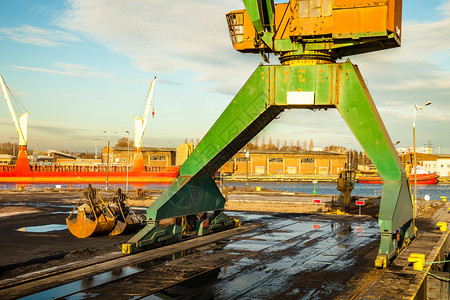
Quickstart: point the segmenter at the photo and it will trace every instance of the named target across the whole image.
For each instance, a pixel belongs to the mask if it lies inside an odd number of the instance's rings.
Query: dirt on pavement
[[[60,225],[66,225],[65,220],[82,195],[80,190],[67,191],[62,190],[14,192],[6,191],[0,191],[0,239],[1,243],[0,252],[0,280],[11,278],[28,273],[111,253],[121,251],[121,245],[129,240],[135,233],[117,236],[101,236],[82,239],[76,238],[67,229],[44,232],[29,232],[25,229],[30,226],[37,226],[53,224]],[[287,205],[283,207],[270,205],[262,208],[260,203],[239,203],[239,206],[230,207],[227,209],[246,211],[287,212],[298,212]],[[443,204],[431,202],[421,204],[419,211],[427,216],[421,223],[428,224],[428,218]],[[149,205],[155,200],[159,192],[147,192],[148,196],[141,199],[130,199],[131,206]],[[114,191],[106,192],[100,192],[103,199],[109,199]],[[378,213],[378,207],[371,208],[370,213]],[[142,209],[139,213],[146,213]]]

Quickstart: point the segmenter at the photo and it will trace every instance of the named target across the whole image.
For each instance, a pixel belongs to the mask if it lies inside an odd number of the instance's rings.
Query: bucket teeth
[[[78,202],[67,219],[66,223],[70,232],[75,236],[79,238],[86,238],[91,236],[108,235],[117,235],[132,231],[141,227],[141,222],[131,209],[126,201],[126,197],[119,188],[116,195],[112,200],[107,203],[99,196],[97,190],[93,188],[90,185],[83,193],[83,197]],[[72,214],[77,208],[77,215]],[[84,204],[80,204],[84,198]]]

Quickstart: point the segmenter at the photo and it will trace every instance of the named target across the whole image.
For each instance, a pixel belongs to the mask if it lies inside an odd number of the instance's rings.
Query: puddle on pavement
[[[270,215],[256,214],[251,214],[243,212],[232,211],[228,211],[227,214],[228,215],[231,217],[240,219],[242,221],[253,221],[257,220],[258,221],[268,218],[274,218]]]
[[[71,212],[72,211],[58,211],[56,212],[47,212],[44,214],[63,214],[68,216]],[[76,209],[73,213],[73,214],[77,214],[77,210]]]
[[[181,251],[166,256],[132,265],[99,274],[66,284],[44,291],[21,298],[19,299],[52,299],[62,297],[67,300],[88,299],[97,296],[95,293],[83,292],[82,291],[87,289],[109,283],[122,278],[141,272],[170,261],[198,252],[195,250],[190,250],[186,251]]]
[[[346,286],[345,277],[337,275],[354,267],[358,262],[358,250],[363,248],[368,244],[378,239],[379,231],[376,222],[353,223],[347,222],[337,222],[333,220],[305,220],[292,224],[283,223],[287,226],[281,227],[276,223],[272,226],[280,229],[270,233],[264,232],[250,236],[246,239],[231,243],[224,248],[230,251],[241,249],[252,251],[262,251],[255,255],[245,256],[229,265],[223,266],[217,279],[211,282],[205,283],[205,289],[200,293],[194,295],[199,298],[208,297],[212,298],[217,297],[221,299],[244,297],[250,299],[270,298],[277,296],[277,291],[292,289],[292,298],[310,299],[317,295],[329,298],[335,293],[344,290]],[[189,293],[189,289],[169,289],[145,299],[163,299],[166,295],[175,296]],[[316,274],[324,274],[323,276],[332,276],[325,286],[314,276],[322,276]],[[298,282],[307,283],[302,289],[294,289]],[[307,280],[310,276],[312,281]],[[280,251],[278,255],[275,251]]]
[[[15,230],[18,231],[23,232],[38,233],[42,233],[47,232],[64,230],[68,229],[66,224],[47,224],[49,225],[32,226],[22,227]]]
[[[269,297],[272,293],[287,287],[293,283],[291,279],[302,274],[307,277],[318,272],[329,275],[333,278],[327,286],[325,294],[329,296],[344,289],[345,285],[338,276],[333,275],[353,267],[359,262],[355,254],[360,249],[377,239],[379,234],[377,222],[363,222],[359,223],[341,222],[333,220],[303,220],[281,219],[273,216],[250,214],[250,219],[268,221],[266,227],[240,235],[238,239],[220,247],[219,252],[234,253],[259,252],[256,256],[252,254],[233,261],[230,265],[226,265],[221,268],[217,278],[212,281],[205,281],[205,287],[202,292],[195,295],[200,298],[214,295],[220,298],[234,298],[239,295],[255,299]],[[136,265],[126,267],[100,274],[64,285],[23,298],[28,299],[61,297],[65,295],[64,299],[84,299],[98,296],[88,290],[89,288],[107,284],[130,275],[143,271],[195,252],[189,251],[146,262]],[[293,291],[293,295],[312,295],[316,292],[317,286],[307,290]],[[146,297],[146,299],[163,299],[166,295],[163,291]],[[245,213],[233,215],[245,217]]]
[[[36,202],[32,202],[24,201],[22,202],[5,202],[0,204],[0,206],[26,206],[40,208],[44,207],[55,208],[67,208],[74,209],[72,208],[76,205],[74,204],[69,204],[71,205],[64,204],[46,203]]]
[[[261,240],[241,240],[236,242],[235,242],[228,245],[224,247],[224,250],[232,249],[235,250],[256,251],[259,251],[269,247],[277,243],[275,241]]]

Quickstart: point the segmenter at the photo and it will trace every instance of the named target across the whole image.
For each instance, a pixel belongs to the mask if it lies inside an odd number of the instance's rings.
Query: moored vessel
[[[2,76],[0,74],[0,82],[4,97],[7,103],[14,124],[19,137],[19,153],[15,165],[0,165],[0,183],[33,184],[43,184],[47,183],[64,184],[90,183],[94,184],[109,183],[125,184],[170,183],[178,176],[179,166],[155,167],[156,166],[149,167],[145,165],[141,151],[142,147],[142,142],[148,117],[152,104],[152,100],[156,77],[152,80],[150,89],[147,98],[146,106],[144,114],[142,118],[134,116],[135,124],[135,154],[132,166],[124,165],[109,165],[109,158],[106,165],[92,165],[88,166],[76,165],[71,166],[59,165],[30,165],[27,153],[27,122],[29,113],[25,112],[17,117],[8,94],[7,88]]]
[[[436,173],[429,173],[419,174],[418,172],[417,177],[417,184],[436,184],[439,177],[440,176]],[[369,184],[379,184],[383,183],[381,177],[377,176],[361,176],[356,178],[358,183]],[[415,181],[414,174],[409,175],[409,182],[413,185]]]

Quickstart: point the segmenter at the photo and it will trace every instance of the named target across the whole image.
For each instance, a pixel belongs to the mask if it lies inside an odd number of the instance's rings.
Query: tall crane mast
[[[7,103],[13,122],[19,135],[19,152],[16,163],[15,167],[15,171],[19,171],[24,175],[28,172],[30,172],[30,167],[28,158],[27,153],[27,124],[29,112],[26,112],[20,115],[18,120],[8,93],[6,85],[1,74],[0,75],[0,83],[3,93],[3,97]]]
[[[3,78],[1,74],[0,75],[0,83],[2,90],[4,99],[6,102],[8,106],[10,114],[11,114],[12,120],[16,128],[16,130],[19,135],[19,146],[26,146],[27,144],[27,123],[29,112],[26,112],[20,115],[19,116],[19,120],[17,120],[16,114],[15,112],[11,101]]]
[[[148,93],[147,98],[145,109],[142,118],[134,116],[135,132],[135,154],[132,171],[137,172],[145,171],[145,166],[142,154],[142,145],[148,118],[153,101],[154,89],[156,81],[156,77],[155,76],[151,83],[150,89]]]
[[[137,147],[141,148],[142,146],[143,136],[144,136],[150,109],[152,106],[154,90],[154,88],[156,81],[156,77],[152,80],[151,84],[149,92],[148,92],[146,104],[143,116],[142,118],[136,117],[138,116],[133,116],[135,124],[135,147]]]

